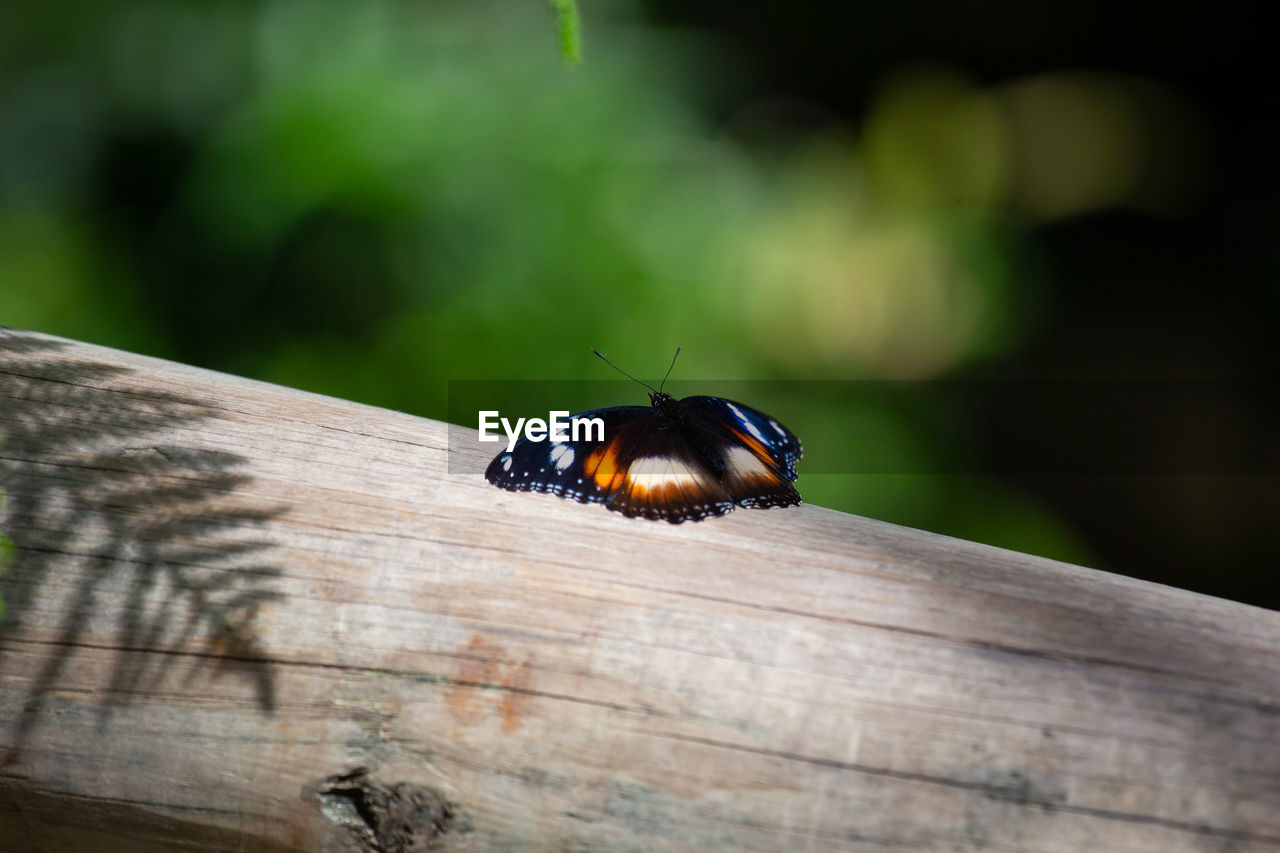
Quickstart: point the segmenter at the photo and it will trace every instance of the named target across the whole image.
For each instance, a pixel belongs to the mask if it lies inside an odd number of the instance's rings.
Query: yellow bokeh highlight
[[[975,88],[958,75],[945,71],[911,71],[890,79],[875,100],[863,130],[860,149],[869,184],[881,200],[898,205],[930,208],[987,208],[1002,204],[1006,193],[1010,166],[1009,141],[999,99],[993,93]]]
[[[748,248],[744,308],[761,344],[780,360],[820,367],[851,369],[857,374],[893,378],[918,378],[937,375],[956,363],[976,337],[981,311],[979,285],[973,275],[926,224],[907,218],[855,218],[821,214],[824,200],[814,199],[811,208],[797,212],[792,220],[779,223]]]
[[[1207,142],[1204,122],[1189,103],[1158,83],[1134,78],[1094,73],[1056,73],[1025,78],[1003,87],[1001,95],[1011,145],[1015,210],[1035,221],[1049,221],[1111,208],[1129,208],[1154,213],[1176,213],[1193,200],[1204,178]]]
[[[774,176],[765,207],[744,240],[726,248],[715,275],[726,311],[738,317],[767,356],[796,372],[898,379],[937,377],[1010,344],[1017,306],[1037,301],[1019,290],[1036,284],[1020,281],[1003,235],[1018,227],[1111,209],[1171,212],[1193,197],[1204,158],[1202,127],[1192,108],[1156,83],[1116,75],[1049,73],[983,89],[946,70],[912,70],[886,81],[858,135],[829,133],[794,152]]]

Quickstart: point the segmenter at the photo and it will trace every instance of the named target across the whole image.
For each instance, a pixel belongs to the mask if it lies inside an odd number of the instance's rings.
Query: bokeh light
[[[556,19],[546,5],[509,1],[346,3],[324,0],[189,4],[123,0],[108,7],[70,2],[12,12],[0,75],[0,321],[441,418],[450,378],[600,378],[592,344],[642,376],[658,372],[681,344],[683,378],[942,380],[984,370],[1019,351],[1043,322],[1052,282],[1035,250],[1034,228],[1115,210],[1174,216],[1196,202],[1210,172],[1210,136],[1194,102],[1165,84],[1130,73],[1044,70],[992,81],[942,63],[893,65],[877,78],[860,121],[824,120],[760,143],[704,109],[739,61],[726,42],[653,26],[642,7],[620,2],[586,8],[586,63],[565,63],[557,47]],[[1076,561],[1094,558],[1065,518],[1007,481],[927,474],[925,460],[971,453],[938,438],[928,419],[875,401],[784,399],[808,446],[855,442],[903,462],[909,474],[801,476],[806,498],[825,505]]]

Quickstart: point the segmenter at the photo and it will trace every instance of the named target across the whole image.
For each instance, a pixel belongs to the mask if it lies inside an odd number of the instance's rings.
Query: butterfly
[[[737,506],[764,508],[799,505],[802,499],[793,484],[797,476],[795,466],[803,454],[800,440],[776,419],[749,406],[719,397],[693,396],[677,400],[661,390],[666,378],[657,389],[650,388],[650,406],[619,406],[590,410],[571,416],[570,420],[600,418],[604,424],[602,440],[532,441],[524,437],[494,458],[484,474],[489,482],[505,490],[544,492],[586,503],[600,503],[622,515],[678,523],[724,515]],[[593,348],[596,355],[613,365]]]

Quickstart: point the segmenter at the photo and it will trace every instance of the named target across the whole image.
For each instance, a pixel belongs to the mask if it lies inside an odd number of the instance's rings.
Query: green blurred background
[[[551,8],[533,0],[165,2],[63,0],[0,10],[0,321],[443,419],[449,379],[611,379],[587,349],[594,344],[635,374],[656,377],[681,344],[680,379],[862,379],[1275,377],[1276,168],[1264,101],[1242,89],[1229,13],[1195,17],[1166,7],[1114,5],[1102,20],[1066,4],[809,4],[678,2],[585,3],[583,64],[563,62]],[[807,447],[855,443],[907,461],[900,475],[801,474],[808,502],[1277,607],[1274,577],[1280,549],[1273,474],[1188,476],[1171,457],[1168,476],[1076,477],[1003,470],[980,428],[1003,410],[954,413],[976,424],[969,442],[941,438],[932,413],[844,398],[787,400],[776,416],[805,423]],[[1106,413],[1020,414],[1029,445],[1048,452]],[[1263,395],[1224,402],[1216,442],[1274,423],[1274,400]],[[1135,425],[1162,436],[1192,410]]]

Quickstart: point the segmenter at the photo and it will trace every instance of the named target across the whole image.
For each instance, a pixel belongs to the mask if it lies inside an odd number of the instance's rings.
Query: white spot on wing
[[[786,437],[786,433],[778,423],[774,420],[770,420],[770,426],[777,432],[779,436],[785,439]]]
[[[751,451],[744,447],[730,446],[725,449],[725,455],[726,471],[741,477],[748,477],[771,476],[769,468]]]
[[[509,472],[511,468],[512,464],[512,458],[510,454],[506,454],[503,459],[502,467],[504,471]]]
[[[649,490],[664,487],[668,485],[691,486],[703,486],[703,478],[696,472],[685,466],[672,464],[672,459],[665,457],[655,456],[641,458],[633,462],[628,469],[627,476],[631,484]]]
[[[728,403],[728,406],[737,417],[744,428],[754,437],[759,441],[763,443],[768,441],[750,419],[739,409],[732,403]]]
[[[551,460],[559,471],[564,471],[573,463],[575,456],[575,452],[573,448],[566,444],[557,444],[552,447],[550,455]]]

